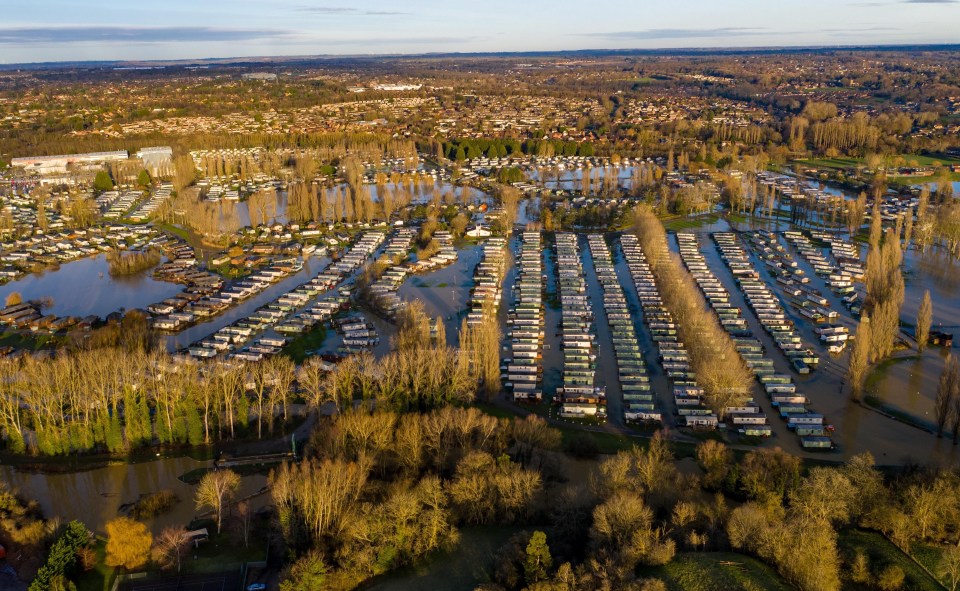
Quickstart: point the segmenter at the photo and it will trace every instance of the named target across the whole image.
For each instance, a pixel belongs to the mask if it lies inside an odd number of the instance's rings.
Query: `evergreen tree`
[[[541,531],[535,531],[532,536],[526,548],[526,553],[524,561],[524,569],[525,579],[528,586],[532,586],[537,582],[545,580],[548,576],[548,572],[552,565],[552,559],[546,537],[545,533]]]
[[[102,170],[97,172],[94,182],[94,189],[101,192],[113,190],[114,185],[113,181],[110,176],[105,170]]]

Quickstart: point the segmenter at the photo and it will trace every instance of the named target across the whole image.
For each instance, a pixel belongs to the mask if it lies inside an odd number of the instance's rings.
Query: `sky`
[[[740,47],[955,43],[960,22],[960,0],[356,0],[1,0],[0,63],[100,60],[159,60],[262,56],[459,52],[542,51],[589,49]]]

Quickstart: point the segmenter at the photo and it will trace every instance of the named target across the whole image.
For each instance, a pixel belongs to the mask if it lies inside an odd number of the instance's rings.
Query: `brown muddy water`
[[[195,486],[184,483],[177,478],[190,470],[208,467],[210,462],[181,457],[166,458],[131,464],[118,464],[81,472],[49,474],[20,471],[12,466],[0,466],[0,480],[26,499],[38,501],[46,518],[59,518],[64,521],[79,519],[92,530],[102,532],[105,523],[118,516],[121,505],[136,501],[141,495],[171,489],[180,499],[169,511],[145,521],[155,534],[169,525],[185,525],[201,513],[194,505]],[[238,497],[242,498],[255,493],[266,485],[266,477],[262,475],[242,476]],[[251,506],[256,510],[270,503],[269,493],[250,499]]]

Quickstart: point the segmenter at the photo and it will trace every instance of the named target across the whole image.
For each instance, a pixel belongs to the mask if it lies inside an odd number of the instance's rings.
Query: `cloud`
[[[914,4],[956,4],[958,0],[902,0],[903,3]]]
[[[765,29],[755,28],[724,27],[726,28],[697,29],[666,28],[631,31],[586,33],[582,35],[611,39],[626,40],[652,40],[733,37],[757,35],[769,32]]]
[[[434,37],[426,36],[422,37],[411,37],[393,38],[389,37],[367,38],[328,38],[324,41],[329,45],[363,45],[367,46],[378,47],[386,44],[399,46],[406,45],[447,45],[463,43],[473,41],[478,38],[473,36],[461,37],[452,37],[438,36]]]
[[[868,26],[870,27],[850,28],[838,28],[824,29],[821,31],[828,33],[836,33],[849,34],[865,32],[897,32],[902,30],[895,27],[879,26]]]
[[[142,27],[120,26],[66,26],[62,27],[40,27],[0,28],[0,45],[34,44],[87,43],[145,43],[249,41],[290,37],[291,33],[286,31],[263,29],[235,29],[208,27]]]
[[[363,10],[351,7],[335,6],[306,6],[298,8],[299,11],[319,14],[334,15],[378,16],[393,16],[410,15],[408,12],[385,10]]]

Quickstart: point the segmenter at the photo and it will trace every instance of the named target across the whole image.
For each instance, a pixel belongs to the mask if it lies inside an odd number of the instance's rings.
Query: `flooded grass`
[[[937,350],[929,350],[923,354],[916,354],[884,360],[876,365],[868,376],[865,386],[864,404],[880,411],[898,420],[924,430],[932,432],[935,428],[934,401],[936,394],[938,377],[943,363]]]

